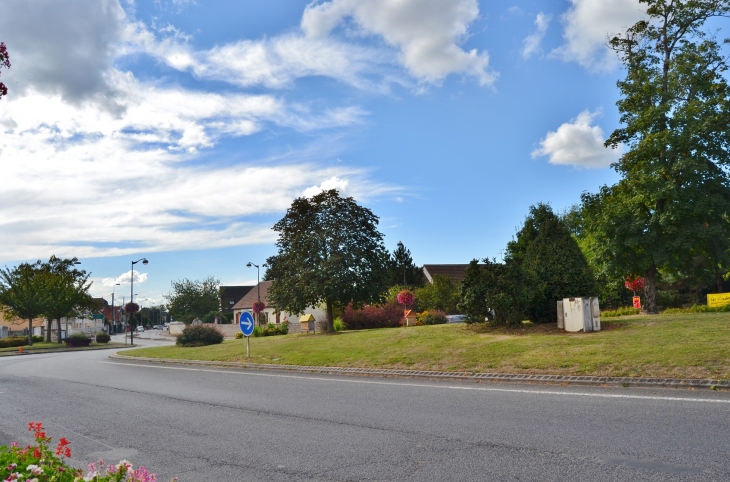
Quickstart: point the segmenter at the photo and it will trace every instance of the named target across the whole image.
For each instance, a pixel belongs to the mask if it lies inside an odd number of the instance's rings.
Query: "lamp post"
[[[130,289],[131,296],[130,303],[134,302],[133,284],[134,280],[134,265],[140,262],[141,261],[144,265],[148,265],[148,260],[146,258],[142,258],[134,262],[133,260],[131,263],[131,291]],[[133,345],[133,332],[134,331],[130,330],[131,333],[130,338],[130,344]]]
[[[116,283],[113,288],[112,301],[112,323],[113,329],[109,331],[116,331],[116,321],[115,300],[115,288],[116,286],[120,286],[120,283]]]
[[[58,325],[59,333],[59,337],[58,339],[60,344],[62,342],[60,320],[59,320]],[[66,336],[68,339],[68,317],[65,317],[66,323],[66,328],[65,333],[66,331]],[[71,261],[72,266],[73,265],[79,265],[82,263],[79,261]]]
[[[246,266],[250,268],[252,266],[256,267],[257,269],[257,301],[260,302],[260,291],[259,282],[260,284],[259,277],[259,265],[257,265],[251,262],[248,262]],[[259,325],[260,325],[260,314],[256,313],[257,320],[256,320]]]
[[[406,278],[406,269],[405,262],[403,268],[404,285],[404,289],[407,289]],[[400,240],[397,244],[397,245],[399,249],[404,250],[404,246],[402,242]]]

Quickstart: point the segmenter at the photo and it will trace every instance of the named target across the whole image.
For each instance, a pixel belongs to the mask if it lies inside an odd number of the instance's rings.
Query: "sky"
[[[593,192],[619,178],[610,167],[623,151],[603,148],[603,141],[619,125],[617,81],[624,75],[615,54],[606,47],[607,38],[644,17],[639,0],[253,0],[3,0],[0,35],[10,54],[11,68],[0,72],[10,94],[0,100],[0,267],[56,256],[78,258],[93,278],[93,295],[130,299],[131,262],[145,257],[150,264],[135,266],[134,298],[144,306],[163,302],[173,280],[218,277],[223,285],[255,284],[258,272],[246,263],[262,264],[276,252],[274,226],[295,198],[335,188],[377,214],[386,247],[392,251],[401,240],[418,264],[466,263],[475,258],[500,257],[534,203],[545,202],[559,212],[579,202],[581,192]]]

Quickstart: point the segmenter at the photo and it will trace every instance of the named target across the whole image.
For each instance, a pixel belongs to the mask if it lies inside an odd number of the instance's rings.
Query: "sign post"
[[[634,308],[639,309],[641,309],[641,300],[639,296],[634,296],[633,299],[633,304]]]
[[[247,312],[242,312],[239,321],[239,327],[242,333],[246,337],[247,353],[247,357],[250,358],[250,343],[249,345],[250,335],[253,333],[255,325],[251,313]]]

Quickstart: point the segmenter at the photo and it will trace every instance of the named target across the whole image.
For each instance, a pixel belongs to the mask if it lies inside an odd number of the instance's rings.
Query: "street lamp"
[[[257,299],[260,304],[260,300],[259,273],[259,265],[257,265],[251,262],[248,262],[246,266],[250,268],[252,266],[256,267],[257,269]],[[256,314],[257,320],[256,320],[260,325],[260,316],[257,312]]]
[[[113,288],[112,301],[112,320],[113,330],[109,330],[112,331],[116,331],[116,321],[115,300],[115,288],[116,286],[120,286],[120,283],[116,283]]]
[[[406,267],[405,262],[403,266],[404,285],[404,289],[407,289],[406,280]],[[404,250],[404,246],[402,242],[400,240],[397,244],[397,245],[399,249]]]
[[[131,296],[130,303],[134,302],[133,284],[134,278],[134,265],[140,262],[141,261],[144,265],[148,265],[148,260],[146,258],[142,258],[134,262],[133,260],[131,263],[131,291],[130,289]],[[131,332],[130,344],[133,345],[133,332]]]

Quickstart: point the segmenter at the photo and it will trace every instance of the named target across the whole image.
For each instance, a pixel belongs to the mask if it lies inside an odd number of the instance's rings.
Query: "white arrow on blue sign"
[[[240,329],[244,336],[249,337],[253,333],[254,327],[254,321],[251,313],[247,312],[243,312],[240,317],[239,321],[239,325]]]

